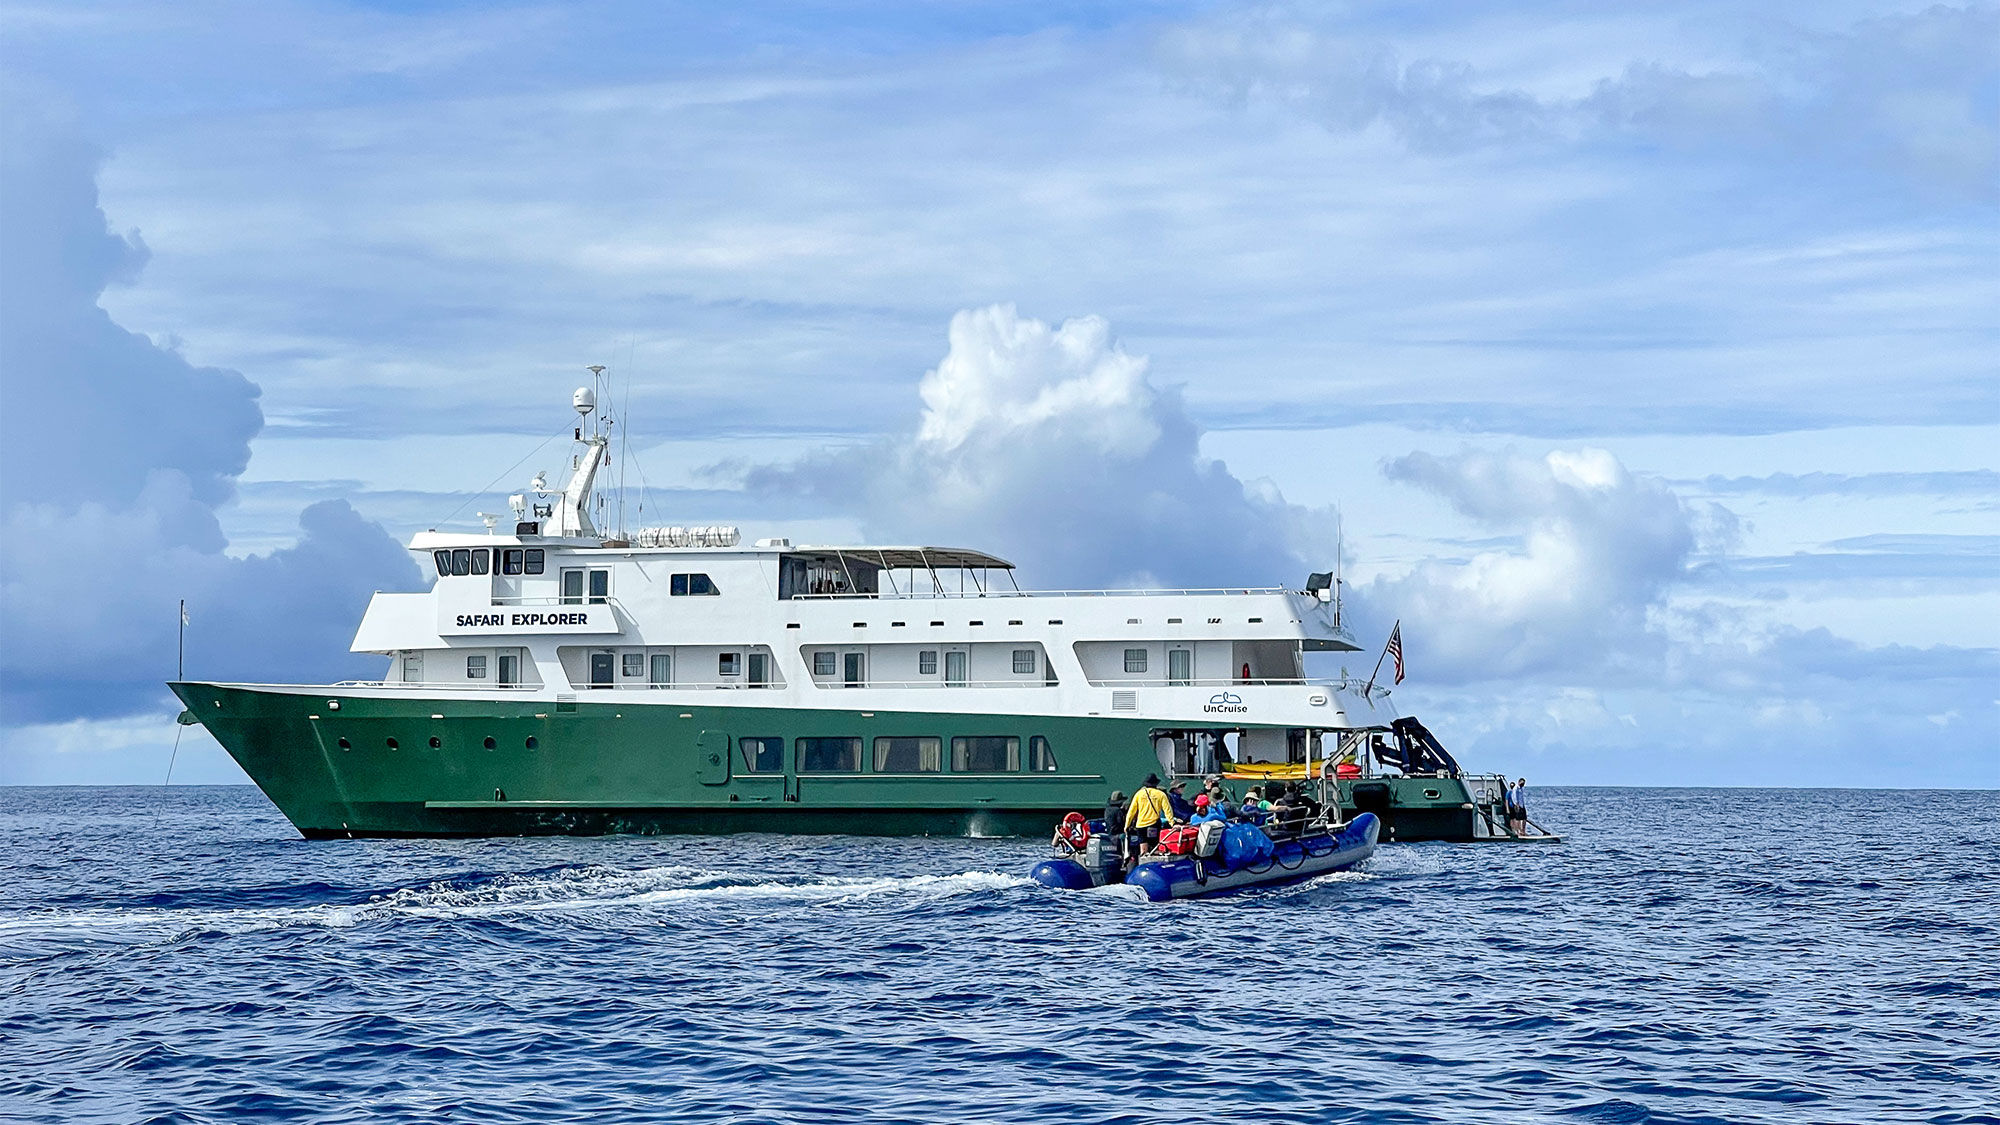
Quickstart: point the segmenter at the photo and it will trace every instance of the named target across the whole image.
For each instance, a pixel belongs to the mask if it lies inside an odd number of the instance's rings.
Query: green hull
[[[309,838],[765,832],[891,835],[1045,836],[1068,810],[1098,810],[1113,788],[1132,792],[1146,774],[1160,771],[1150,739],[1155,720],[1101,716],[1044,716],[658,705],[611,701],[397,699],[312,695],[200,683],[175,683],[175,692],[301,833]],[[870,773],[873,738],[991,736],[1047,737],[1059,767],[1054,771],[995,773]],[[1386,839],[1470,839],[1470,814],[1457,781],[1388,779],[1389,802],[1380,808]],[[799,771],[796,738],[860,737],[863,773],[812,773]],[[783,771],[750,772],[737,741],[750,736],[783,740]]]

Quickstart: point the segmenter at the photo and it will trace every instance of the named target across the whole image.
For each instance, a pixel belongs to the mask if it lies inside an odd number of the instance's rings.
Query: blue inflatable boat
[[[1281,885],[1352,868],[1373,855],[1381,825],[1373,813],[1363,813],[1333,831],[1310,832],[1298,838],[1275,842],[1258,827],[1248,824],[1230,824],[1212,855],[1144,857],[1126,873],[1119,863],[1115,837],[1094,835],[1078,855],[1048,859],[1035,867],[1030,876],[1043,885],[1061,889],[1085,889],[1117,882],[1140,887],[1152,901],[1219,895],[1256,887]]]

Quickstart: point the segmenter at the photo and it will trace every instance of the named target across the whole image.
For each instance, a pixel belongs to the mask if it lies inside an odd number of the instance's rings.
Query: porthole
[[[483,740],[483,747],[488,750],[492,750],[496,748],[496,741],[493,737],[489,736]]]
[[[337,746],[344,751],[351,750],[351,744],[349,739],[345,737],[341,737],[337,739]]]
[[[525,740],[525,747],[530,750],[535,750],[538,746],[538,739],[534,736],[528,736]]]
[[[433,736],[429,738],[429,744],[430,748],[435,749],[441,748],[441,738],[437,736]]]
[[[386,738],[385,743],[387,749],[392,750],[398,749],[398,744],[396,738]]]

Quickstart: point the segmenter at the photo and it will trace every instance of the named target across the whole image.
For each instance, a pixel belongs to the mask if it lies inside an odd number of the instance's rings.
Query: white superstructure
[[[1250,760],[1286,760],[1288,732],[1382,725],[1394,716],[1383,691],[1305,677],[1304,652],[1356,650],[1340,619],[1338,583],[1317,574],[1301,588],[1032,591],[1016,588],[1011,563],[981,551],[953,547],[797,544],[775,537],[742,544],[734,527],[653,527],[621,537],[600,530],[592,513],[596,477],[611,448],[589,388],[573,400],[582,417],[568,481],[555,490],[542,481],[514,499],[513,531],[419,533],[409,547],[437,577],[427,592],[375,594],[351,648],[391,658],[385,681],[342,688],[367,694],[481,693],[617,700],[636,706],[733,705],[783,708],[1132,717],[1204,727],[1241,722],[1237,755]]]

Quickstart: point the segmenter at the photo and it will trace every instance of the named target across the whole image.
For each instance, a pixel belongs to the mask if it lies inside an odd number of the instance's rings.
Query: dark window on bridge
[[[538,575],[544,573],[545,561],[545,553],[543,549],[525,549],[525,573],[529,575]]]
[[[471,566],[471,574],[476,575],[484,575],[489,572],[490,554],[487,549],[476,549],[472,551]]]
[[[673,574],[670,578],[670,596],[711,596],[719,594],[719,590],[706,573],[693,573],[689,574]]]
[[[451,552],[451,573],[455,576],[464,576],[471,573],[472,553],[471,549],[456,549]]]
[[[521,575],[523,571],[524,552],[521,548],[502,550],[502,575],[515,576]]]
[[[434,555],[434,565],[439,576],[448,576],[451,571],[451,552],[447,550],[435,550]]]

